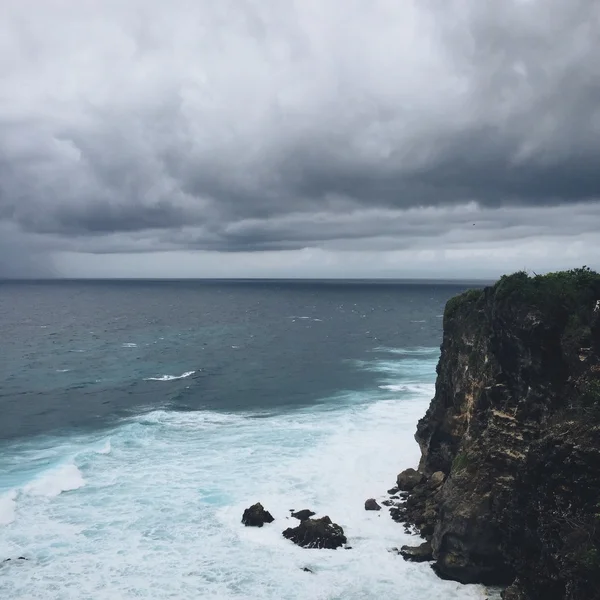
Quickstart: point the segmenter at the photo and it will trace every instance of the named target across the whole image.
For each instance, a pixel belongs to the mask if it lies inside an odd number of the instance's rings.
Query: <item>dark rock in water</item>
[[[343,549],[349,550],[353,548],[352,546],[347,545],[343,547],[345,548]]]
[[[347,540],[344,534],[342,527],[332,522],[328,515],[319,519],[309,519],[302,521],[296,528],[288,528],[283,532],[283,536],[300,546],[308,548],[316,548],[335,549],[346,544]]]
[[[314,573],[311,569],[307,567],[304,567],[301,569],[305,572]]]
[[[390,499],[388,500],[386,500],[382,501],[382,505],[389,507],[394,505],[394,502]]]
[[[397,477],[397,486],[399,490],[405,491],[409,491],[411,490],[423,481],[424,478],[422,474],[412,468],[410,468],[401,472]]]
[[[1,564],[4,564],[9,562],[20,561],[28,561],[29,559],[25,557],[21,556],[20,556],[13,560],[14,559],[10,558],[4,559]]]
[[[416,562],[421,562],[430,561],[433,559],[432,552],[432,547],[430,542],[425,542],[418,546],[402,546],[399,553],[405,560]]]
[[[392,488],[387,490],[387,493],[391,495],[394,495],[398,493],[399,489],[398,487],[392,487]]]
[[[371,498],[365,502],[365,510],[370,511],[377,511],[381,510],[381,506],[379,505],[375,499]]]
[[[261,503],[257,503],[245,510],[242,517],[242,523],[246,526],[262,527],[266,523],[270,523],[274,521],[274,519],[270,513],[264,509]]]
[[[304,521],[315,515],[316,513],[308,509],[304,509],[296,512],[292,512],[291,516],[301,521]]]

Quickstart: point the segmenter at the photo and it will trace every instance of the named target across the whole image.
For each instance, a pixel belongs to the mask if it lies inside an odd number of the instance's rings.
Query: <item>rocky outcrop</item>
[[[407,560],[414,562],[424,562],[432,560],[432,547],[430,542],[426,541],[418,546],[402,546],[399,552],[400,555]]]
[[[242,523],[246,526],[262,527],[264,524],[273,522],[274,520],[273,516],[266,510],[264,508],[261,503],[257,503],[244,511],[242,518]]]
[[[460,581],[509,585],[504,598],[524,600],[588,600],[600,597],[600,309],[600,276],[586,268],[531,278],[522,273],[504,277],[493,287],[470,291],[449,301],[444,313],[444,331],[434,397],[424,417],[418,423],[416,438],[422,451],[418,472],[398,477],[398,488],[410,491],[406,502],[390,511],[394,517],[415,527],[431,543],[435,569],[440,576]]]
[[[342,527],[332,522],[328,515],[319,519],[307,519],[303,521],[296,528],[288,528],[283,532],[283,536],[300,546],[308,548],[318,548],[335,549],[344,545],[347,541]]]

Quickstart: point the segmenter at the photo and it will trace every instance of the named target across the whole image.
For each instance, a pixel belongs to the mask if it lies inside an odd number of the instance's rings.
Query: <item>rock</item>
[[[301,569],[305,572],[314,573],[311,569],[307,567],[304,567]]]
[[[445,479],[445,474],[441,471],[437,471],[431,475],[427,482],[430,489],[435,489],[440,487],[443,483]]]
[[[424,562],[433,560],[432,551],[432,547],[430,542],[425,542],[417,546],[402,546],[399,553],[405,560],[416,562]]]
[[[381,506],[379,505],[375,499],[371,498],[365,502],[365,510],[370,511],[377,511],[381,510]]]
[[[270,523],[274,521],[274,519],[270,513],[264,509],[261,503],[257,503],[243,511],[242,523],[246,526],[262,527],[266,523]]]
[[[291,516],[301,521],[304,521],[315,515],[316,513],[308,509],[304,509],[296,512],[292,512]]]
[[[332,522],[328,515],[319,519],[309,519],[302,521],[296,528],[289,528],[283,531],[283,536],[300,546],[308,548],[318,548],[335,549],[346,544],[347,540],[344,534],[342,527]]]
[[[394,505],[394,502],[390,499],[382,501],[382,505],[389,507]]]
[[[502,592],[501,596],[502,600],[528,600],[527,596],[523,592],[520,588],[518,578],[514,583]]]
[[[397,486],[399,490],[406,491],[410,491],[416,486],[423,481],[423,475],[414,469],[412,467],[401,472],[397,477]]]
[[[345,548],[343,549],[349,550],[353,548],[352,546],[347,545],[343,547]]]
[[[398,493],[399,489],[399,488],[395,486],[390,489],[387,490],[387,493],[391,495],[394,495]]]

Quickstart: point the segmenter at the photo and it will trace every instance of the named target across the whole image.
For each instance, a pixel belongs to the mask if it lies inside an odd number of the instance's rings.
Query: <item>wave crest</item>
[[[188,378],[189,377],[196,373],[196,371],[188,371],[178,376],[170,375],[163,375],[159,377],[151,377],[144,379],[147,381],[170,381]]]

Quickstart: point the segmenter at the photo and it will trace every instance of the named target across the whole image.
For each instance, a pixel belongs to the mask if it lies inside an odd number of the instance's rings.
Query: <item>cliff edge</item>
[[[448,301],[445,311],[443,335],[435,395],[424,417],[419,421],[416,436],[422,452],[417,479],[404,504],[395,509],[395,518],[415,526],[431,543],[435,570],[440,576],[460,581],[508,585],[504,595],[507,600],[586,600],[600,598],[600,275],[586,268],[532,277],[523,272],[501,278],[493,287],[469,291]]]

